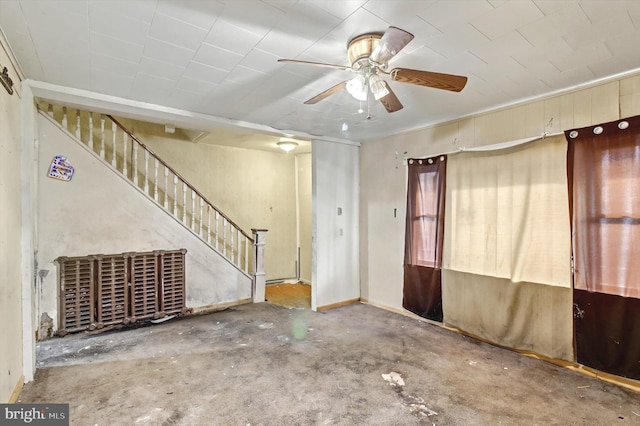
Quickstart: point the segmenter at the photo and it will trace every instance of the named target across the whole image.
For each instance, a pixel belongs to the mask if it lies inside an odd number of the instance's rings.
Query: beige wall
[[[559,132],[572,128],[578,128],[640,114],[640,74],[565,94],[435,126],[362,144],[361,150],[360,179],[361,183],[360,208],[360,266],[362,298],[376,304],[402,310],[402,299],[405,207],[406,201],[406,171],[402,159],[457,151],[464,148],[481,146]]]
[[[199,190],[212,203],[226,214],[244,230],[251,235],[251,228],[267,229],[265,260],[266,279],[271,280],[292,278],[296,276],[296,259],[297,255],[296,228],[295,156],[291,154],[261,151],[215,145],[202,142],[195,143],[170,137],[157,136],[157,134],[145,133],[145,128],[138,124],[133,130],[136,135],[159,156]]]
[[[2,167],[0,167],[0,347],[0,402],[7,402],[22,379],[23,371],[22,272],[22,238],[21,227],[22,223],[21,168],[21,107],[20,82],[4,49],[4,40],[0,39],[0,64],[7,67],[16,88],[12,96],[0,85],[0,152],[2,156]]]

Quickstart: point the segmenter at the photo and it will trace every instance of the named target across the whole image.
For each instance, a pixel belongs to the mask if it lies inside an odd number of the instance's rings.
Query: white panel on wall
[[[311,153],[307,154],[301,154],[296,156],[297,162],[298,211],[298,228],[299,240],[300,260],[299,270],[300,274],[299,279],[306,283],[311,283],[312,261],[312,162]]]
[[[635,76],[624,79],[620,81],[620,112],[621,118],[630,117],[640,115],[640,76]]]
[[[583,90],[573,94],[573,103],[574,123],[574,127],[580,128],[581,127],[589,126],[592,121],[592,99],[591,94],[589,90]]]
[[[590,89],[589,89],[592,95],[592,123],[603,123],[613,121],[619,119],[619,107],[620,101],[619,97],[620,93],[620,81],[614,81],[609,83],[596,86]]]
[[[560,113],[561,107],[559,98],[555,97],[544,101],[544,116],[543,121],[546,133],[557,133],[561,131],[560,129],[563,128],[561,124]]]
[[[313,215],[314,262],[312,276],[313,285],[312,292],[312,309],[325,307],[360,298],[358,251],[359,231],[358,217],[359,201],[359,147],[350,145],[319,141],[313,141],[312,145]]]
[[[573,94],[574,107],[574,128],[590,126],[594,124],[607,122],[615,120],[619,117],[619,81],[615,81],[579,91]]]
[[[360,255],[362,290],[362,298],[370,303],[402,309],[403,266],[406,199],[406,167],[403,163],[404,144],[399,141],[388,141],[384,144],[365,144],[360,150],[361,190],[360,220],[361,238]],[[430,141],[425,138],[410,149],[425,151],[431,149]],[[400,154],[398,159],[396,153]]]
[[[550,133],[546,128],[547,123],[544,122],[545,109],[544,108],[544,101],[535,101],[537,102],[532,102],[523,106],[524,124],[523,133],[523,137],[527,137],[527,135],[541,135],[545,132]]]

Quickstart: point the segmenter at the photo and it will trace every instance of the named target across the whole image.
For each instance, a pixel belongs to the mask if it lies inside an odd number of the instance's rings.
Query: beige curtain
[[[476,275],[453,271],[442,270],[442,293],[444,317],[444,323],[455,327],[486,340],[506,347],[529,351],[549,357],[574,362],[572,303],[572,289],[524,282],[515,284],[505,279]]]
[[[567,143],[562,135],[496,151],[468,152],[449,156],[446,176],[445,225],[442,284],[444,323],[504,346],[527,350],[558,359],[573,360],[571,280],[571,255],[566,166]]]
[[[514,282],[529,282],[566,287],[571,287],[570,254],[570,236],[566,168],[567,142],[561,135],[498,151],[465,153],[450,156],[447,172],[446,224],[443,260],[443,268],[456,271],[508,279]]]

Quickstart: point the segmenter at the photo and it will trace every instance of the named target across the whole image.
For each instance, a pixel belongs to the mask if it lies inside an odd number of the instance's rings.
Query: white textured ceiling
[[[27,78],[35,80],[208,115],[262,125],[274,129],[356,141],[365,141],[561,90],[640,67],[640,0],[253,0],[0,0],[0,25]],[[415,39],[391,61],[391,67],[403,67],[469,76],[468,84],[461,94],[396,82],[389,83],[405,108],[389,115],[379,103],[370,104],[371,120],[358,111],[360,103],[342,91],[312,106],[302,102],[351,76],[349,71],[278,63],[278,57],[347,65],[346,46],[349,39],[366,32],[383,31],[391,24],[415,34]]]

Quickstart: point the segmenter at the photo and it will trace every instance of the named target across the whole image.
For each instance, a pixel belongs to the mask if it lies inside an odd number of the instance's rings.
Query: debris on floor
[[[401,404],[409,409],[414,415],[423,416],[428,416],[437,415],[437,412],[434,411],[427,407],[423,398],[406,393],[402,387],[405,386],[405,382],[400,373],[391,371],[389,374],[381,374],[382,378],[390,384],[391,386],[396,388],[396,393],[401,399]]]
[[[431,416],[439,414],[426,406],[423,399],[419,397],[412,395],[403,395],[402,405],[409,408],[412,413],[423,416]]]
[[[388,374],[382,374],[382,378],[386,381],[392,386],[402,386],[406,385],[400,374],[392,371]]]
[[[151,323],[156,324],[162,323],[170,320],[176,317],[176,315],[170,315],[161,318],[155,319],[150,320]]]

